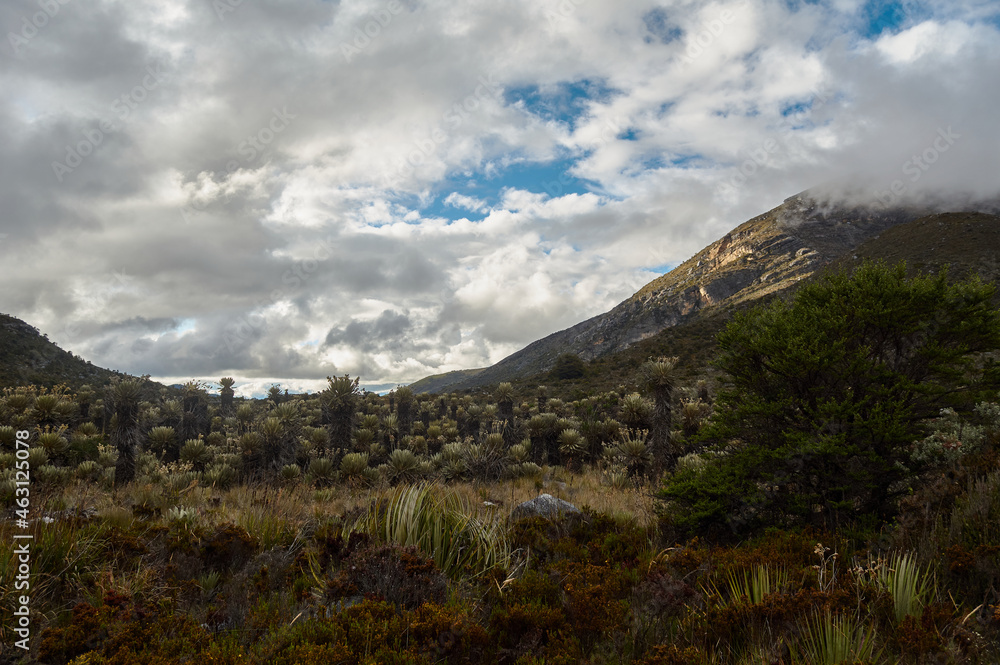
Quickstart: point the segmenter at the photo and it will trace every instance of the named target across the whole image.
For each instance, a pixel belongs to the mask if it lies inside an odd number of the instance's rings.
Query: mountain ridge
[[[59,383],[75,389],[87,384],[95,387],[108,384],[114,377],[126,377],[125,373],[99,367],[69,352],[62,349],[36,328],[24,321],[10,315],[0,313],[0,389],[30,384],[51,388]]]
[[[561,353],[573,353],[589,361],[617,353],[710,310],[752,302],[787,289],[846,256],[866,242],[893,228],[941,211],[942,203],[886,209],[836,203],[807,191],[787,198],[781,205],[744,222],[666,274],[656,278],[610,310],[542,338],[493,365],[469,375],[435,375],[433,384],[424,379],[411,385],[415,392],[455,391],[520,379],[549,369]]]

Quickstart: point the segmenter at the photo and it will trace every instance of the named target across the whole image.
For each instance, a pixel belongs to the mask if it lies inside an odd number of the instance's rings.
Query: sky
[[[816,186],[870,206],[941,195],[967,201],[1000,194],[1000,1],[740,0],[714,2],[627,0],[341,0],[2,0],[0,18],[0,258],[4,269],[0,311],[28,321],[62,347],[96,364],[170,383],[235,377],[239,395],[261,394],[274,382],[293,392],[322,390],[328,376],[350,374],[371,390],[385,390],[435,373],[490,365],[537,339],[604,312],[740,223]]]

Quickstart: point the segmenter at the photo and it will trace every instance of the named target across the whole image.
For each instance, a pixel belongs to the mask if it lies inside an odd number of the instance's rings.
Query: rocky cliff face
[[[542,339],[475,375],[439,389],[451,390],[489,384],[549,369],[560,354],[574,353],[587,360],[622,350],[669,327],[674,326],[705,310],[752,300],[788,288],[825,265],[849,253],[863,242],[898,224],[916,219],[930,211],[926,209],[873,210],[824,204],[804,193],[788,199],[780,206],[741,225],[670,272],[649,283],[633,296],[608,312]]]

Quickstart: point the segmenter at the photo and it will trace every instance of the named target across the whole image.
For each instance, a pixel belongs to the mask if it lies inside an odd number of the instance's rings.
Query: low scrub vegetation
[[[25,661],[50,664],[229,663],[640,663],[650,665],[730,663],[996,663],[1000,658],[1000,375],[991,359],[1000,347],[1000,323],[987,286],[935,277],[908,279],[902,270],[871,265],[800,292],[795,301],[736,318],[720,336],[719,379],[686,380],[683,356],[650,357],[629,384],[564,401],[542,387],[523,394],[508,383],[482,394],[416,395],[404,387],[382,396],[361,391],[357,377],[334,377],[319,395],[284,395],[276,387],[266,400],[239,400],[226,377],[216,398],[192,382],[179,398],[142,379],[124,379],[104,391],[22,386],[5,390],[0,401],[0,500],[7,513],[0,527],[0,604],[8,618],[16,608],[16,432],[30,431],[33,637]],[[512,509],[544,492],[575,504],[581,512],[512,519]],[[9,621],[0,627],[3,644],[14,643]],[[15,662],[24,654],[4,649],[0,661]]]

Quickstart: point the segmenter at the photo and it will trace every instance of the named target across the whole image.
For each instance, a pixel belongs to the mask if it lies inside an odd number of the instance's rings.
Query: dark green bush
[[[838,274],[799,289],[792,303],[777,302],[736,316],[718,336],[721,354],[716,364],[729,375],[729,384],[719,392],[714,419],[698,439],[719,452],[701,469],[688,468],[669,479],[661,495],[679,507],[677,523],[689,530],[724,524],[738,534],[766,525],[809,523],[830,527],[861,513],[888,519],[920,466],[909,454],[911,444],[924,433],[924,422],[946,406],[967,414],[978,400],[994,393],[1000,383],[998,370],[980,354],[1000,348],[1000,315],[991,304],[995,287],[973,280],[949,285],[946,273],[907,279],[904,264],[892,268],[868,262],[850,274]]]

